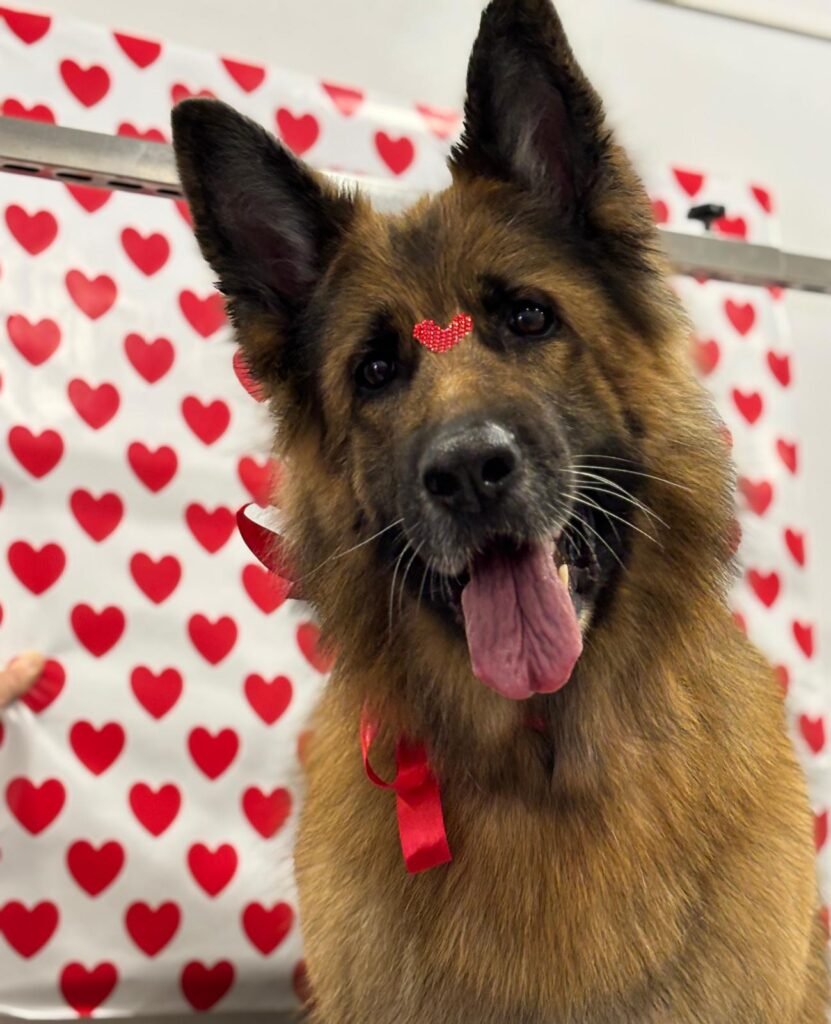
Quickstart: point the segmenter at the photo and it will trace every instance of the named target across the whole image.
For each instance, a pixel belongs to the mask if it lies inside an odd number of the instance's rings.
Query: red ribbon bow
[[[404,859],[409,873],[414,874],[448,863],[452,858],[444,822],[439,784],[430,766],[425,746],[420,742],[414,743],[400,737],[396,749],[396,775],[392,782],[384,782],[373,769],[369,759],[370,750],[378,731],[377,725],[365,711],[361,718],[360,733],[364,768],[368,778],[377,788],[395,791],[399,835]]]
[[[424,743],[412,743],[401,736],[396,747],[397,776],[389,784],[379,777],[370,764],[369,751],[378,731],[377,724],[365,713],[361,716],[360,735],[364,769],[369,780],[378,788],[395,791],[399,832],[402,850],[409,873],[418,873],[449,862],[452,858],[444,823],[439,784],[430,766]],[[239,509],[237,516],[238,529],[245,543],[258,560],[272,572],[291,583],[289,598],[302,599],[301,590],[286,561],[279,533],[267,527],[255,517],[258,506],[250,504]]]

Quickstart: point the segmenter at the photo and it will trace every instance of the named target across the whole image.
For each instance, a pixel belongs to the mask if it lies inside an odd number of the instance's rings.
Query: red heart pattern
[[[6,232],[2,273],[17,301],[1,318],[10,343],[2,384],[9,393],[38,395],[38,409],[57,411],[46,420],[24,412],[0,434],[5,538],[0,570],[7,573],[0,622],[7,638],[18,629],[17,608],[33,606],[70,638],[25,700],[22,720],[6,720],[4,756],[30,727],[32,712],[66,755],[56,767],[34,763],[0,782],[10,824],[2,858],[32,857],[55,882],[55,894],[7,892],[0,886],[0,986],[20,956],[9,935],[45,973],[54,1015],[135,1012],[135,963],[179,983],[163,1011],[247,1009],[261,998],[252,967],[261,957],[279,956],[299,995],[305,991],[291,898],[241,885],[264,855],[275,864],[290,854],[293,766],[307,739],[302,723],[330,658],[320,648],[318,628],[284,604],[284,585],[253,564],[234,534],[234,511],[248,493],[264,504],[276,500],[279,469],[262,456],[230,447],[266,435],[257,401],[264,397],[238,352],[219,344],[228,334],[223,303],[189,238],[187,208],[92,188],[10,179],[0,229]],[[325,165],[418,182],[439,172],[447,143],[460,126],[459,114],[417,103],[397,120],[361,90],[322,82],[303,90],[277,70],[229,58],[205,57],[118,32],[86,40],[80,27],[0,7],[0,43],[22,59],[13,94],[0,95],[3,114],[165,142],[168,100],[214,92],[270,123],[288,147]],[[784,417],[797,368],[769,310],[782,292],[690,283],[701,319],[691,355],[729,424],[741,473],[739,507],[747,538],[737,620],[771,654],[808,767],[826,758],[825,705],[803,696],[818,657],[819,629],[803,599],[810,547],[792,496],[800,480],[798,443]],[[652,194],[655,220],[680,229],[692,204],[719,201],[728,210],[713,232],[761,242],[773,197],[758,185],[725,190],[716,177],[676,167]],[[24,511],[37,499],[59,502],[54,531],[39,533]],[[106,951],[92,946],[96,911],[115,920]],[[817,846],[827,853],[827,798],[815,802]],[[39,278],[48,268],[65,285],[47,307],[33,301],[51,286]],[[27,84],[27,67],[52,70],[48,89]],[[203,927],[215,899],[232,928]],[[147,863],[164,865],[152,890],[141,887]],[[212,945],[193,951],[190,935],[213,932]],[[208,890],[194,877],[186,852],[202,847],[195,861]],[[49,924],[50,903],[58,922],[45,944],[34,950]],[[72,919],[79,898],[94,926]],[[204,832],[204,820],[222,821],[223,833]],[[162,852],[170,841],[182,852],[173,858]],[[148,759],[158,739],[159,769]],[[75,896],[63,903],[61,885]]]
[[[710,339],[705,341],[694,338],[694,359],[699,372],[704,376],[709,376],[716,368],[719,362],[720,356],[720,348],[717,341]]]
[[[2,103],[2,112],[4,116],[14,117],[47,123],[54,124],[56,120],[53,111],[44,104],[34,104],[28,107],[15,98],[9,98]]]
[[[825,748],[826,742],[825,720],[821,717],[813,717],[802,714],[799,719],[799,728],[803,738],[810,749],[814,754],[818,754]]]
[[[748,580],[755,594],[765,607],[769,608],[774,605],[779,595],[781,586],[779,577],[775,572],[763,573],[751,568],[747,574]]]
[[[213,622],[202,614],[194,614],[188,622],[188,634],[194,647],[209,664],[215,665],[224,660],[234,647],[238,634],[237,626],[234,620],[227,616],[223,616]]]
[[[125,852],[121,844],[115,841],[106,841],[100,847],[96,847],[86,840],[80,840],[73,843],[67,850],[66,858],[68,871],[80,888],[92,897],[98,896],[113,884],[120,874],[125,864]]]
[[[173,823],[179,813],[182,801],[179,789],[172,783],[165,784],[156,790],[144,783],[137,783],[131,789],[129,795],[129,804],[137,820],[151,835],[157,837],[163,834]]]
[[[70,729],[70,745],[80,762],[94,775],[100,775],[107,771],[123,751],[125,743],[125,734],[122,726],[117,723],[107,723],[99,729],[87,721],[78,721]]]
[[[24,315],[12,315],[7,320],[7,329],[10,340],[21,355],[33,366],[39,366],[46,362],[58,348],[61,340],[61,330],[54,320],[46,318],[34,323],[30,322]]]
[[[202,504],[192,503],[185,509],[185,518],[188,526],[193,536],[202,547],[211,554],[215,554],[228,542],[236,526],[235,514],[230,509],[219,506],[210,513]]]
[[[754,481],[740,476],[739,481],[739,491],[744,497],[749,508],[758,516],[763,516],[773,501],[774,491],[769,481]]]
[[[66,680],[66,674],[62,665],[54,659],[47,659],[40,677],[24,696],[22,701],[36,714],[41,714],[59,697],[63,690]]]
[[[124,347],[128,360],[139,375],[149,384],[153,384],[162,379],[172,367],[175,356],[174,348],[169,340],[162,337],[149,341],[136,333],[129,333],[124,340]]]
[[[35,548],[26,541],[18,541],[9,546],[8,559],[10,567],[20,582],[35,595],[43,594],[58,581],[66,565],[66,557],[64,551],[58,544],[50,543],[39,549]]]
[[[86,489],[79,489],[72,492],[70,499],[70,508],[76,520],[81,527],[95,542],[100,543],[112,534],[124,517],[124,504],[119,496],[109,491],[96,498]]]
[[[105,68],[99,65],[81,66],[73,60],[69,59],[60,62],[60,74],[71,93],[86,107],[94,106],[104,98],[109,90],[111,82],[110,77]]]
[[[59,780],[49,779],[38,785],[27,778],[19,777],[11,780],[6,789],[6,802],[9,810],[22,827],[32,834],[37,835],[49,827],[62,811],[66,798],[65,788]]]
[[[242,802],[243,810],[247,819],[255,830],[264,838],[269,839],[276,835],[283,825],[291,812],[292,802],[288,790],[280,788],[274,790],[270,793],[265,793],[258,787],[250,787],[243,795]]]
[[[14,34],[26,45],[30,45],[42,39],[51,27],[51,17],[37,14],[13,10],[3,7],[0,11],[0,15]]]
[[[185,397],[182,403],[182,414],[188,426],[204,445],[211,445],[222,437],[229,425],[231,416],[229,408],[225,402],[219,399],[206,403],[191,395]]]
[[[164,132],[157,128],[151,128],[141,129],[128,122],[123,122],[118,125],[116,134],[127,137],[147,141],[163,143],[168,140]]]
[[[784,387],[789,387],[791,383],[791,367],[789,355],[785,354],[781,355],[772,351],[767,353],[767,362],[771,372],[780,384]]]
[[[151,276],[164,267],[170,255],[170,245],[165,236],[157,232],[144,236],[135,229],[128,227],[123,230],[121,236],[122,245],[129,258],[144,275]]]
[[[261,461],[249,456],[245,456],[238,462],[238,474],[241,481],[255,503],[264,507],[271,503],[271,498],[275,483],[275,464],[269,460]]]
[[[9,231],[18,243],[31,255],[35,256],[47,249],[56,238],[58,231],[58,224],[53,214],[45,210],[30,214],[15,203],[6,208],[5,217]]]
[[[118,983],[118,971],[111,962],[103,962],[90,969],[80,963],[74,962],[67,965],[61,973],[60,988],[66,1003],[81,1017],[88,1017],[106,1001],[112,993]]]
[[[134,669],[130,676],[130,684],[135,697],[147,713],[158,720],[164,717],[177,703],[184,689],[183,677],[176,669],[168,668],[156,674],[143,665]]]
[[[64,452],[64,445],[61,437],[55,430],[47,429],[37,435],[24,426],[15,426],[10,431],[8,437],[9,448],[21,466],[34,477],[39,479],[47,475],[57,466]]]
[[[691,198],[695,198],[704,186],[705,176],[699,173],[687,170],[677,168],[673,170],[674,177],[685,193]]]
[[[291,583],[275,575],[262,566],[253,564],[245,567],[242,573],[242,579],[244,588],[253,603],[265,614],[270,614],[280,608],[289,595],[291,588]]]
[[[291,110],[281,107],[276,111],[276,122],[279,136],[286,145],[298,156],[304,155],[314,146],[320,135],[320,125],[316,117],[310,114],[295,115]]]
[[[288,903],[277,903],[269,910],[259,903],[252,903],[245,907],[242,917],[243,930],[255,948],[264,956],[268,956],[281,945],[290,931],[294,921],[294,911]]]
[[[291,682],[286,676],[278,676],[268,681],[258,674],[251,674],[245,679],[244,690],[247,699],[252,709],[266,725],[273,725],[281,717],[288,707],[291,701],[293,691]]]
[[[220,294],[215,292],[203,296],[199,296],[191,290],[185,289],[180,293],[179,304],[182,313],[194,331],[204,338],[211,337],[226,321],[224,303]]]
[[[163,903],[154,910],[146,903],[140,901],[130,905],[127,909],[125,917],[125,926],[128,934],[139,949],[149,957],[155,957],[172,941],[181,923],[181,911],[175,903],[169,902]]]
[[[744,571],[733,592],[735,624],[771,659],[776,686],[786,701],[787,719],[805,766],[814,805],[817,845],[825,872],[831,851],[828,841],[827,750],[828,697],[820,676],[820,624],[812,618],[812,598],[807,583],[810,566],[808,537],[800,522],[805,506],[797,484],[802,474],[800,446],[785,425],[795,423],[795,357],[780,329],[782,288],[752,289],[710,281],[679,280],[677,290],[695,314],[700,333],[690,344],[693,363],[714,397],[731,436],[732,454],[739,468],[737,504],[745,538],[737,554]],[[659,193],[669,228],[680,231],[691,205],[710,201],[724,204],[728,213],[714,224],[713,232],[762,244],[779,244],[764,219],[775,206],[769,191],[754,185],[740,191],[702,174],[677,170],[669,181],[665,174]]]
[[[310,665],[319,672],[326,673],[330,671],[334,661],[334,657],[331,653],[321,649],[320,644],[320,631],[317,625],[311,621],[298,626],[296,635],[298,645]]]
[[[440,108],[424,104],[417,104],[416,109],[423,119],[429,130],[440,139],[447,140],[455,134],[460,124],[460,116],[458,111]]]
[[[128,449],[128,462],[133,471],[141,482],[153,493],[157,493],[166,487],[175,476],[178,466],[178,459],[175,452],[168,446],[164,445],[152,451],[141,442],[133,442]]]
[[[364,101],[365,96],[361,90],[322,81],[322,87],[332,101],[339,113],[345,117],[350,117],[356,113]]]
[[[83,186],[66,185],[69,193],[81,207],[89,213],[94,213],[108,202],[112,197],[114,193],[106,191],[102,189]]]
[[[112,649],[122,636],[126,625],[124,613],[117,607],[109,606],[98,612],[86,604],[78,604],[73,608],[70,616],[72,628],[79,642],[95,657],[101,657]]]
[[[384,163],[394,175],[399,176],[409,169],[415,159],[415,148],[410,138],[405,136],[399,137],[392,137],[382,130],[375,134],[375,145],[378,153]]]
[[[798,464],[798,450],[796,444],[780,438],[776,443],[776,450],[782,462],[793,475],[797,472]]]
[[[828,811],[824,811],[820,814],[815,814],[815,846],[817,851],[821,851],[825,845],[828,837]]]
[[[195,764],[209,779],[214,780],[218,778],[228,769],[238,753],[240,746],[239,736],[232,730],[227,728],[214,735],[203,727],[198,727],[191,732],[188,738],[188,749]]]
[[[160,43],[114,31],[114,38],[127,57],[140,69],[145,69],[154,63],[162,53],[162,47]]]
[[[232,964],[227,961],[221,961],[209,968],[197,961],[187,963],[183,969],[180,981],[182,992],[189,1004],[198,1012],[206,1012],[211,1009],[227,994],[234,982],[235,972]]]
[[[230,76],[244,92],[250,93],[258,89],[265,79],[266,71],[264,67],[245,63],[225,58],[222,58],[222,64]]]
[[[130,572],[136,584],[149,600],[156,604],[161,604],[174,592],[182,577],[182,569],[179,561],[174,555],[168,555],[156,560],[143,552],[133,555],[130,561]]]
[[[120,405],[120,396],[115,386],[109,383],[103,383],[97,386],[93,386],[77,378],[70,381],[68,387],[68,396],[71,403],[82,420],[94,430],[102,429],[115,415]]]
[[[0,932],[19,956],[29,959],[42,950],[50,941],[58,928],[59,920],[58,908],[51,902],[41,902],[30,909],[18,901],[12,901],[0,908]]]
[[[432,320],[425,320],[415,325],[412,336],[426,348],[433,353],[441,353],[449,351],[473,331],[473,318],[466,314],[457,314],[452,319],[447,327],[441,327]]]
[[[727,236],[746,240],[749,228],[746,220],[742,217],[731,217],[725,216],[716,220],[713,225],[716,231]]]
[[[235,875],[238,863],[238,857],[234,848],[228,844],[223,844],[213,851],[204,844],[199,843],[193,845],[188,852],[188,864],[193,880],[211,897],[215,897],[227,887]]]
[[[746,336],[753,328],[756,322],[756,311],[752,303],[738,303],[729,298],[725,303],[725,311],[727,318],[735,330],[742,336]]]
[[[747,422],[752,425],[758,420],[763,411],[763,401],[762,397],[758,392],[746,393],[734,388],[732,392],[732,397],[737,409]]]
[[[801,567],[805,567],[805,538],[803,534],[788,527],[784,532],[785,543],[794,561]]]
[[[97,320],[108,312],[115,302],[117,294],[117,288],[113,279],[106,275],[102,274],[92,278],[80,271],[72,269],[68,272],[65,279],[66,287],[70,296],[77,307],[92,320]]]

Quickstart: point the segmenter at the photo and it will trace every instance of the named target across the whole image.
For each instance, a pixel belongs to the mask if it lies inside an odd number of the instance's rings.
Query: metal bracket
[[[183,198],[172,150],[168,145],[125,137],[88,132],[20,119],[0,117],[0,171],[47,178],[67,183],[122,190],[169,198]],[[789,253],[774,248],[703,235],[684,234],[661,229],[660,233],[671,262],[678,273],[762,286],[774,285],[796,290],[831,294],[831,260]],[[403,207],[424,193],[384,179],[332,175],[333,180],[365,190],[378,205],[385,208]]]

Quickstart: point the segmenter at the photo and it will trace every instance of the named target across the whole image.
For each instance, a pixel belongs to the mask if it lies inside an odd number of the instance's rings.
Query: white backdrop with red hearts
[[[191,237],[185,207],[167,201],[0,176],[0,657],[36,645],[51,656],[46,677],[0,728],[0,1012],[42,1017],[291,1007],[303,982],[291,853],[300,789],[299,745],[326,668],[309,612],[255,564],[234,530],[233,512],[245,499],[263,499],[275,468],[267,460],[268,424],[234,355],[221,305]],[[57,19],[0,9],[0,107],[3,113],[107,132],[164,139],[171,102],[196,92],[217,94],[272,128],[294,150],[316,164],[427,187],[443,183],[446,142],[459,123],[452,113],[385,102],[354,89]],[[788,695],[790,720],[812,784],[820,846],[827,827],[826,695],[817,674],[790,384],[795,368],[786,326],[775,293],[681,281],[698,326],[693,353],[732,433],[741,477],[744,576],[736,591],[737,617],[772,660]],[[685,218],[691,204],[713,200],[728,206],[714,231],[769,241],[775,228],[768,192],[675,168],[651,176],[656,218],[681,230],[702,230]]]

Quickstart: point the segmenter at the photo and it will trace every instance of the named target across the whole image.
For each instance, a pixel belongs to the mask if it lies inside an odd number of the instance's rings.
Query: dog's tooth
[[[569,583],[569,571],[568,566],[565,562],[559,566],[558,570],[558,574],[565,587],[568,587]]]

